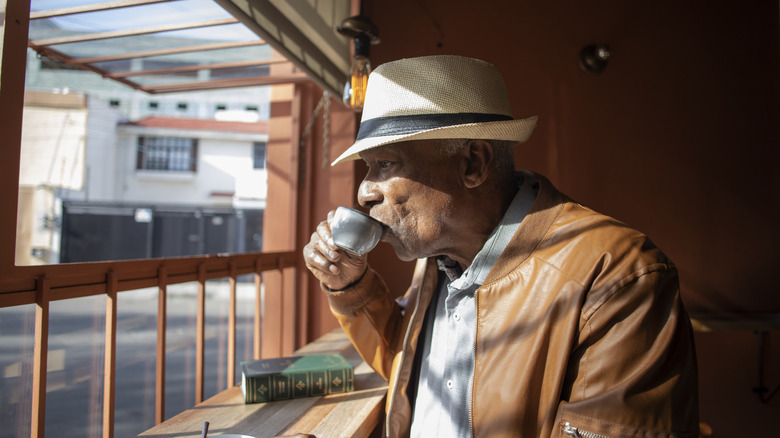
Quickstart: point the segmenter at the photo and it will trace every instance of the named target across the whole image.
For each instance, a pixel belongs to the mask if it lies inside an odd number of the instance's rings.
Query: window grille
[[[137,161],[137,170],[159,170],[177,172],[195,172],[197,169],[197,139],[172,137],[148,137],[142,136],[138,138]]]

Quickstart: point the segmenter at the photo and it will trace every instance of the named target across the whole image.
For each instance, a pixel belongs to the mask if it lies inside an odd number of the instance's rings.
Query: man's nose
[[[382,203],[383,198],[382,194],[378,186],[375,182],[364,180],[361,183],[358,190],[358,203],[363,207],[370,209],[373,205]]]

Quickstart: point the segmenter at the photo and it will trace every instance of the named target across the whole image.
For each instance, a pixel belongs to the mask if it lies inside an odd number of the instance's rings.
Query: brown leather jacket
[[[543,177],[533,174],[539,185],[538,197],[528,215],[476,294],[477,316],[476,345],[463,347],[476,349],[471,408],[473,437],[561,437],[572,436],[637,437],[698,437],[698,400],[697,373],[691,325],[680,298],[677,272],[671,261],[642,234],[613,219],[594,212],[566,198]],[[340,292],[327,292],[331,309],[366,362],[389,381],[385,434],[390,437],[409,436],[411,408],[407,393],[424,314],[438,281],[438,266],[432,259],[418,261],[409,291],[397,302],[391,298],[383,281],[371,269],[355,286]]]

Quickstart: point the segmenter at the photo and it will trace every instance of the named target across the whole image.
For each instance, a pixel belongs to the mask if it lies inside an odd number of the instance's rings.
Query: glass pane
[[[115,392],[115,414],[114,431],[116,437],[126,437],[135,436],[155,425],[155,398],[157,331],[157,287],[130,291],[118,293]]]
[[[193,406],[195,402],[196,324],[198,283],[192,282],[168,286],[167,293],[166,367],[166,376],[165,419],[169,418]]]
[[[206,285],[206,320],[205,371],[204,397],[208,398],[227,388],[227,374],[226,369],[228,345],[228,320],[229,298],[229,283],[227,279],[209,280]]]
[[[205,397],[211,397],[227,388],[227,367],[229,299],[230,288],[228,279],[207,281],[206,326],[206,351],[205,366],[206,370]],[[236,382],[240,382],[240,361],[253,358],[253,339],[255,291],[254,281],[249,278],[242,281],[237,281],[236,290],[236,363],[235,376]]]
[[[28,50],[20,173],[16,264],[23,265],[97,261],[258,251],[266,193],[267,171],[254,167],[254,143],[267,142],[271,92],[267,86],[152,94],[144,92],[161,86],[184,87],[215,81],[264,79],[269,73],[269,66],[257,64],[270,59],[273,51],[241,23],[173,31],[51,45],[52,50],[77,58],[114,57],[94,64],[95,70],[121,74],[121,83],[64,61],[57,53],[44,56]],[[186,0],[30,20],[30,37],[33,41],[48,38],[229,18],[229,14],[212,0]],[[89,0],[33,0],[33,12],[103,3]],[[138,149],[139,142],[153,137],[167,144],[187,142],[190,152]],[[203,50],[203,45],[234,42],[254,45]],[[123,58],[126,54],[152,50],[157,52]],[[193,52],[173,50],[197,47]]]
[[[256,41],[259,37],[240,24],[229,24],[202,28],[162,32],[145,35],[136,35],[90,41],[70,42],[53,45],[54,49],[73,58],[89,58],[99,56],[108,56],[164,49],[179,49],[220,42]],[[31,23],[31,29],[40,26],[37,19]],[[218,52],[214,52],[210,56],[219,56]]]
[[[241,371],[240,362],[247,360],[252,360],[254,357],[254,317],[257,297],[254,276],[249,275],[247,276],[239,277],[237,284],[236,349],[235,374],[236,380],[235,384],[240,384],[241,376]]]
[[[169,2],[116,9],[98,11],[34,20],[35,26],[31,26],[29,38],[33,40],[47,38],[112,31],[133,29],[154,26],[173,25],[213,19],[233,18],[230,14],[211,0],[181,0],[174,2]],[[74,6],[94,5],[106,2],[104,1],[35,0],[31,1],[31,11],[43,11]]]
[[[0,426],[0,438],[8,438],[30,436],[31,422],[31,403],[30,396],[32,392],[34,343],[35,305],[25,305],[6,308],[0,308]]]
[[[105,296],[88,297],[51,302],[50,310],[45,435],[49,436],[77,438],[91,436],[100,436],[102,429],[103,391],[105,332],[105,312],[106,300]]]
[[[28,59],[19,184],[19,224],[17,232],[17,265],[81,262],[258,251],[267,180],[266,169],[254,168],[254,143],[268,141],[267,122],[270,111],[270,92],[268,86],[150,95],[81,69],[74,69],[31,51]],[[160,70],[206,64],[223,64],[270,58],[269,46],[246,47],[111,61],[110,68],[116,71]],[[268,66],[224,67],[128,77],[141,84],[192,83],[213,79],[233,79],[268,75]],[[145,159],[154,159],[157,150],[145,155],[137,146],[143,138],[156,138],[171,144],[181,142],[194,145],[186,156],[166,157],[166,166],[147,166]],[[85,49],[83,57],[114,53],[115,39],[71,44]],[[148,47],[158,48],[172,42],[147,34]],[[220,38],[203,31],[199,42]],[[211,30],[237,27],[216,26]]]

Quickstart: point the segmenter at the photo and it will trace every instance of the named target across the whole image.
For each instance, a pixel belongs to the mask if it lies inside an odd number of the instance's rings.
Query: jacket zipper
[[[398,387],[398,378],[403,367],[403,363],[406,358],[406,345],[408,345],[408,337],[412,330],[413,323],[420,306],[423,286],[427,275],[428,267],[428,262],[426,262],[415,302],[415,307],[410,318],[410,323],[404,336],[403,351],[401,359],[397,368],[396,380],[396,384],[393,389],[392,393],[389,394],[389,405],[392,409],[395,394]],[[390,424],[391,412],[388,410],[386,417],[385,432],[386,437],[390,437]]]
[[[469,402],[469,407],[468,411],[470,428],[472,437],[476,436],[473,415],[474,393],[474,383],[476,376],[476,355],[477,341],[479,322],[479,302],[478,295],[480,288],[477,288],[474,294],[475,306],[475,325],[472,349],[474,355],[473,360],[471,388],[471,398]]]
[[[608,437],[583,430],[581,430],[567,422],[563,426],[563,432],[568,435],[572,437],[579,438],[608,438]]]

